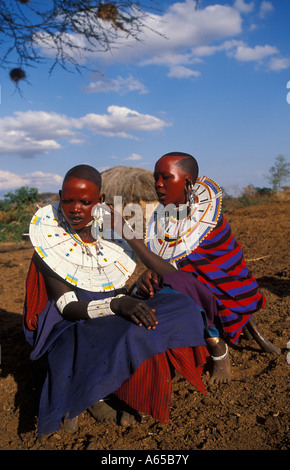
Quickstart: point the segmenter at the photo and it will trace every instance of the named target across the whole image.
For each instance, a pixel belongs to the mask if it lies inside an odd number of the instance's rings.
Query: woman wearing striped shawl
[[[149,223],[146,242],[149,249],[173,264],[180,270],[192,274],[194,289],[200,290],[206,286],[208,293],[214,294],[216,301],[216,313],[213,321],[208,315],[205,324],[205,339],[210,353],[213,359],[213,369],[209,384],[227,381],[230,377],[230,363],[227,344],[220,336],[233,343],[237,343],[241,332],[253,313],[265,306],[265,299],[258,289],[258,285],[245,263],[240,243],[236,241],[224,216],[220,213],[221,205],[221,194],[218,186],[206,177],[198,178],[198,164],[192,155],[179,152],[174,152],[164,155],[156,162],[154,174],[156,192],[160,205]],[[147,271],[137,280],[138,292],[143,295],[153,296],[158,276],[153,271]],[[172,205],[177,208],[177,215],[170,217],[162,208],[170,208]],[[182,283],[172,287],[185,293]],[[185,221],[191,223],[184,225]]]

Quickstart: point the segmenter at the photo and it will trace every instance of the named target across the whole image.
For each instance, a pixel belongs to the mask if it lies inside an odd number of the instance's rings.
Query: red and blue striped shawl
[[[178,268],[184,271],[192,272],[199,280],[208,286],[211,291],[215,294],[218,305],[220,321],[221,320],[224,333],[228,336],[232,343],[236,343],[243,328],[254,312],[264,307],[266,302],[265,298],[261,292],[259,292],[257,282],[248,268],[244,259],[240,243],[236,241],[231,231],[231,228],[223,215],[221,215],[216,226],[194,251],[178,263]]]

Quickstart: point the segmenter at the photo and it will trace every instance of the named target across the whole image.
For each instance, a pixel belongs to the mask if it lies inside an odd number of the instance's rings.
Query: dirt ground
[[[254,319],[267,338],[282,349],[281,355],[263,352],[254,341],[243,335],[237,346],[230,348],[232,378],[231,383],[210,387],[204,397],[182,379],[173,380],[170,424],[161,424],[145,414],[140,424],[124,429],[116,425],[98,424],[85,410],[81,415],[79,431],[73,435],[66,435],[62,429],[48,436],[44,436],[42,442],[38,443],[36,431],[38,402],[45,371],[45,361],[32,362],[29,358],[30,348],[25,342],[22,330],[22,309],[25,291],[25,279],[32,253],[29,241],[16,244],[0,244],[0,270],[1,280],[0,303],[1,349],[0,408],[0,450],[154,450],[158,451],[179,450],[289,450],[289,398],[290,380],[286,346],[290,339],[290,257],[289,244],[290,222],[290,201],[249,207],[230,211],[226,215],[234,234],[242,244],[245,258],[267,299],[266,308],[254,315]],[[209,377],[204,373],[205,384]]]

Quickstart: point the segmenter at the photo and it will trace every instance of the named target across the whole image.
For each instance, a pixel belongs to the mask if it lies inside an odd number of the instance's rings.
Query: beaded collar
[[[30,239],[37,253],[52,270],[70,285],[93,292],[106,292],[123,287],[132,274],[136,266],[134,252],[124,240],[99,239],[92,243],[86,243],[64,223],[59,210],[59,202],[39,209],[32,218],[29,229]]]
[[[173,213],[169,210],[169,216],[167,210],[161,203],[157,206],[152,215],[147,228],[145,243],[149,249],[166,260],[174,264],[177,261],[185,257],[194,250],[216,225],[220,214],[222,195],[220,187],[213,181],[206,177],[202,177],[197,179],[196,183],[193,188],[195,203],[182,206]]]

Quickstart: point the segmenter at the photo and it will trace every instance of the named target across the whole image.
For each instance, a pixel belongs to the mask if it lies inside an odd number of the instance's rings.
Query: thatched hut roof
[[[102,172],[102,190],[105,194],[107,204],[114,202],[114,196],[122,196],[124,205],[125,205],[131,202],[138,203],[141,201],[156,201],[156,195],[154,187],[154,181],[153,172],[149,170],[131,167],[117,166]]]

